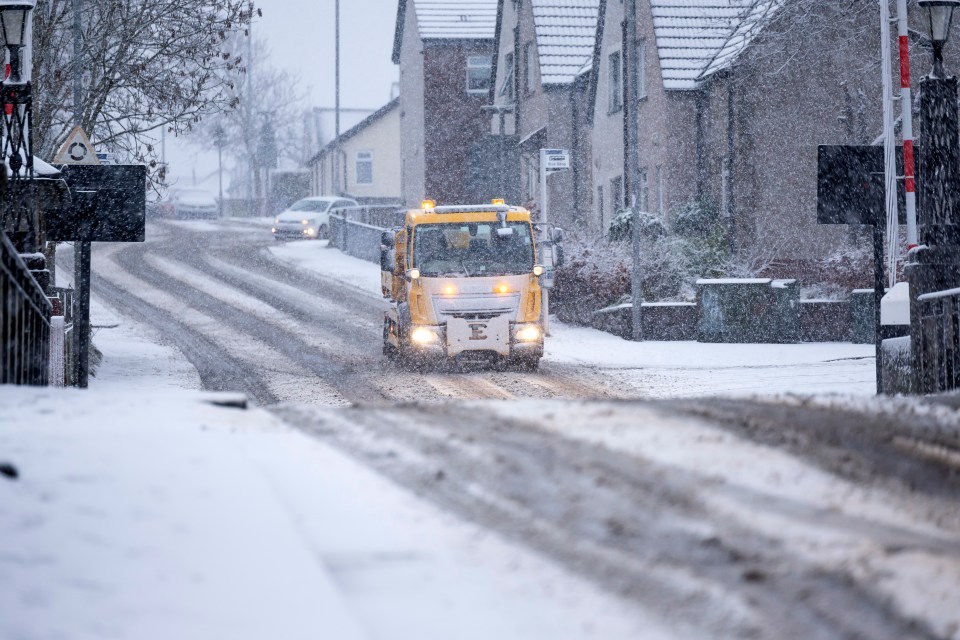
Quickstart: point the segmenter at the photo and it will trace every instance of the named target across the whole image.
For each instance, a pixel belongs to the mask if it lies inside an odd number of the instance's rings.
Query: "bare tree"
[[[174,134],[192,130],[204,117],[227,109],[237,102],[233,89],[243,70],[243,58],[225,46],[233,33],[245,31],[257,10],[250,0],[83,0],[81,66],[83,81],[81,124],[100,147],[117,153],[130,162],[146,162],[161,181],[164,175],[155,158],[155,142],[162,127]],[[34,35],[34,144],[37,155],[50,158],[65,139],[73,125],[73,17],[71,0],[39,0],[35,12]]]
[[[262,175],[268,164],[267,159],[262,157],[263,145],[261,135],[268,121],[273,131],[280,161],[286,160],[298,167],[304,163],[302,138],[304,98],[299,75],[271,66],[269,46],[261,39],[255,38],[251,41],[238,32],[225,43],[226,51],[235,57],[250,58],[245,73],[226,90],[230,107],[198,128],[187,140],[203,148],[209,148],[219,141],[225,154],[235,164],[231,182],[248,188],[253,180],[252,197],[257,200],[261,199]]]

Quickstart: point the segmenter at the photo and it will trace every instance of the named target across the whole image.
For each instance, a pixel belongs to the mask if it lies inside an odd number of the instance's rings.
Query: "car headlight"
[[[315,234],[315,229],[312,228],[308,228],[304,230],[304,234],[308,236],[316,235]]]
[[[274,224],[280,224],[280,220],[281,219],[277,218],[274,220]]]
[[[518,328],[515,333],[516,340],[522,342],[533,342],[539,340],[541,336],[541,330],[539,326],[535,325],[525,325]]]
[[[419,344],[428,344],[433,343],[439,340],[439,335],[435,330],[425,327],[418,327],[412,331],[411,336],[412,341]]]

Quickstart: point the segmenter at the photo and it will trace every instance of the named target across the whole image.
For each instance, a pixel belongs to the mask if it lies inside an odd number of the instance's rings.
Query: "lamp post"
[[[956,77],[946,77],[943,61],[943,49],[948,40],[954,11],[960,4],[960,0],[919,0],[933,47],[933,62],[931,74],[921,80],[920,110],[919,187],[918,229],[920,247],[911,252],[911,258],[906,267],[911,297],[911,345],[913,365],[913,387],[915,392],[928,393],[938,390],[938,329],[922,319],[922,304],[918,297],[924,294],[960,287],[960,190],[960,124],[957,105],[958,84]]]
[[[10,64],[10,76],[3,81],[0,96],[4,109],[2,115],[3,124],[0,130],[0,152],[9,170],[9,179],[6,192],[3,196],[3,229],[9,232],[18,250],[27,253],[37,252],[38,246],[38,233],[32,186],[33,180],[33,155],[30,127],[32,115],[31,57],[32,39],[32,14],[36,0],[0,0],[0,35],[8,52]]]
[[[930,76],[932,78],[944,78],[943,55],[943,48],[949,38],[949,35],[954,9],[960,6],[960,0],[919,0],[920,7],[926,11],[925,22],[929,30],[934,55],[933,66]]]
[[[224,218],[223,189],[222,151],[226,143],[226,132],[223,127],[219,122],[214,131],[214,141],[217,147],[218,153],[218,184],[219,188],[218,211],[218,217]]]

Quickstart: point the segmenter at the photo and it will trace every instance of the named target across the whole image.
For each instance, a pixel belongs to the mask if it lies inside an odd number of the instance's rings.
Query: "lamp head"
[[[919,0],[918,4],[926,13],[926,20],[929,30],[931,39],[935,46],[942,47],[948,40],[954,9],[960,6],[960,0]]]
[[[5,44],[9,48],[20,48],[26,44],[28,17],[34,8],[35,0],[2,0],[0,4],[0,31]]]

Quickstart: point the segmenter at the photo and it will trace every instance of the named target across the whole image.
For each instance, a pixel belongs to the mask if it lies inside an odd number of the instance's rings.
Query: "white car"
[[[197,218],[210,219],[215,219],[219,217],[219,209],[217,201],[209,191],[193,188],[172,188],[164,199],[157,203],[156,210],[160,217],[175,219],[193,219]]]
[[[338,208],[359,206],[355,200],[335,197],[310,197],[299,200],[275,218],[272,229],[275,239],[289,238],[324,239],[329,238],[329,215],[331,211]]]

